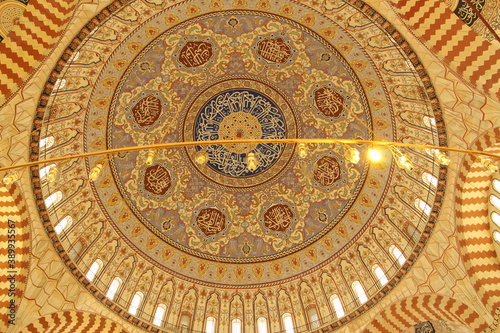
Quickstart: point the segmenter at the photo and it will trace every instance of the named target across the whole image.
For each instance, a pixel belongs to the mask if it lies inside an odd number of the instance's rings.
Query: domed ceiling
[[[280,331],[279,313],[292,312],[296,326],[307,325],[307,309],[315,306],[322,325],[337,321],[329,298],[337,294],[345,306],[348,321],[369,308],[395,285],[421,250],[437,216],[442,197],[446,169],[435,162],[432,151],[402,148],[415,165],[411,171],[399,169],[387,148],[380,163],[370,163],[365,157],[368,145],[354,145],[361,152],[361,162],[354,164],[345,159],[349,145],[307,144],[308,156],[302,159],[296,154],[296,144],[272,143],[237,143],[191,146],[156,150],[153,163],[147,164],[148,150],[136,151],[57,162],[59,177],[50,184],[42,177],[34,186],[35,195],[42,199],[60,190],[63,199],[49,208],[39,199],[41,215],[58,251],[77,277],[84,275],[97,258],[104,264],[91,285],[82,280],[106,306],[114,306],[104,296],[113,278],[120,277],[123,283],[114,301],[126,310],[136,290],[148,295],[139,313],[137,325],[150,326],[157,304],[167,304],[166,325],[178,325],[181,311],[194,318],[190,328],[202,330],[205,317],[217,315],[217,325],[226,325],[236,316],[245,317],[245,326],[252,327],[258,317],[268,318],[271,331]],[[47,86],[53,91],[39,102],[42,121],[35,119],[34,159],[161,143],[245,139],[363,139],[435,145],[447,144],[439,105],[428,77],[408,44],[390,24],[364,3],[337,1],[297,3],[285,1],[248,0],[165,3],[145,0],[113,5],[91,20],[67,49]],[[364,307],[351,290],[354,280],[362,283],[370,301]],[[393,244],[408,258],[403,270],[389,251]],[[371,267],[380,266],[391,282],[383,287]],[[248,153],[254,153],[260,162],[254,171],[246,168]],[[60,233],[53,229],[67,215],[73,222]],[[104,165],[96,182],[88,181],[92,167]],[[38,149],[38,139],[54,137],[54,145]],[[201,153],[209,160],[204,164],[195,163]],[[32,171],[39,175],[43,164]]]

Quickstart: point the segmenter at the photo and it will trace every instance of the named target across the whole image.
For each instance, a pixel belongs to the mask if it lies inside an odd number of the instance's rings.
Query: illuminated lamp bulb
[[[257,156],[253,153],[251,152],[252,153],[248,153],[246,161],[247,165],[247,169],[251,172],[255,171],[257,169],[259,161],[258,160]]]
[[[195,156],[195,160],[198,164],[202,165],[208,162],[209,157],[206,151],[202,150],[196,152]]]
[[[12,184],[13,183],[20,179],[20,177],[18,173],[17,172],[13,172],[8,174],[3,178],[3,183],[6,185]]]
[[[307,147],[305,143],[299,143],[297,147],[297,151],[300,158],[303,159],[306,157],[307,157]]]
[[[396,164],[401,168],[406,169],[410,171],[413,169],[413,166],[409,157],[405,154],[398,151],[398,152],[395,157],[396,159]]]
[[[148,150],[146,157],[146,165],[152,165],[155,159],[155,155],[156,155],[154,150]]]
[[[371,147],[368,151],[368,157],[371,161],[376,162],[377,162],[381,161],[382,157],[382,155],[380,151],[376,149],[372,148]]]
[[[450,164],[450,160],[448,156],[442,152],[437,149],[434,149],[434,154],[440,164],[444,165],[448,165]]]
[[[352,147],[346,150],[345,157],[350,163],[356,164],[359,162],[360,158],[360,153],[356,148]]]
[[[89,176],[89,180],[92,182],[96,180],[98,178],[101,171],[103,167],[103,165],[102,164],[98,164],[92,168]]]
[[[499,169],[499,168],[493,161],[489,159],[481,158],[480,160],[483,165],[489,172],[494,173],[498,171]]]
[[[49,171],[47,175],[47,181],[50,183],[55,181],[57,177],[59,171],[57,167],[53,166]]]

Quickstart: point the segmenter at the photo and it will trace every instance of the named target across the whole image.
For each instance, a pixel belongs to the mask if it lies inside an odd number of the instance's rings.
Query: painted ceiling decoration
[[[346,145],[309,145],[307,159],[298,158],[294,144],[237,144],[159,149],[152,164],[146,163],[147,151],[60,162],[57,181],[47,182],[40,166],[32,168],[33,189],[44,225],[63,261],[96,298],[125,318],[132,317],[127,311],[136,291],[148,296],[131,323],[155,331],[180,326],[184,314],[191,318],[190,330],[203,330],[206,317],[214,317],[219,329],[226,329],[233,318],[242,318],[244,327],[253,327],[258,317],[266,318],[271,331],[283,331],[280,316],[292,312],[296,327],[309,327],[307,310],[315,307],[321,324],[336,327],[367,311],[396,285],[422,250],[438,216],[444,193],[447,168],[438,164],[431,151],[405,149],[415,167],[410,171],[398,168],[387,150],[382,162],[353,164],[345,159]],[[391,24],[361,1],[303,2],[249,0],[165,3],[153,0],[135,0],[111,14],[104,9],[94,30],[85,29],[78,35],[82,42],[67,49],[63,57],[68,60],[58,77],[49,78],[50,95],[41,99],[32,139],[32,160],[115,148],[169,142],[227,139],[344,138],[392,141],[446,146],[446,133],[437,97],[427,74],[412,49]],[[337,318],[329,301],[336,294],[345,306],[346,318]],[[259,166],[251,172],[245,167],[245,158],[250,152],[258,156]],[[361,302],[351,289],[356,281],[363,286],[369,301]],[[166,314],[160,326],[152,323],[157,305],[164,304]],[[92,282],[84,277],[96,259],[103,265]],[[116,277],[122,281],[114,300],[104,297]],[[390,282],[382,286],[371,269],[376,265],[382,268]],[[407,260],[402,266],[389,250],[395,245]],[[98,180],[88,181],[92,167],[103,164]],[[65,230],[56,232],[59,222],[70,216],[72,222]],[[201,150],[209,156],[204,166],[194,161]],[[437,184],[426,183],[422,176],[424,170],[437,180]],[[54,138],[52,147],[39,145],[48,137]],[[357,146],[364,157],[368,146]],[[54,194],[59,196],[53,205],[48,204]]]

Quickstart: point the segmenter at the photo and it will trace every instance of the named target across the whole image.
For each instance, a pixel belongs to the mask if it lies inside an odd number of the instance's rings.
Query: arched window
[[[231,331],[233,333],[241,333],[241,320],[239,319],[234,319],[232,320]]]
[[[490,202],[496,209],[500,209],[500,198],[498,198],[498,197],[494,195],[490,195]]]
[[[499,228],[500,228],[500,215],[497,213],[496,212],[492,212],[491,215],[491,219],[495,225]]]
[[[262,317],[261,317],[257,319],[257,333],[267,333],[268,331],[267,322],[266,318]]]
[[[492,182],[493,189],[499,193],[500,193],[500,180],[498,179],[494,179]]]
[[[330,297],[330,301],[334,309],[337,318],[341,318],[345,316],[345,314],[341,301],[338,296],[338,295],[335,294]]]
[[[56,164],[50,164],[40,169],[39,174],[40,179],[44,178],[45,177],[49,174],[51,168],[56,167]]]
[[[69,252],[71,258],[72,257],[74,259],[78,259],[78,257],[83,249],[86,247],[86,243],[81,239],[79,239],[71,248]]]
[[[415,204],[416,208],[417,208],[423,212],[427,215],[430,215],[432,209],[431,208],[426,202],[419,198],[418,197],[415,201]]]
[[[286,333],[294,333],[294,326],[292,316],[290,313],[284,313],[282,317],[283,325]]]
[[[359,281],[355,281],[352,283],[352,287],[357,295],[360,302],[362,304],[366,303],[368,300],[368,299],[365,292],[363,287]]]
[[[106,295],[107,298],[111,300],[113,300],[122,282],[122,281],[119,277],[115,277],[110,286]]]
[[[153,324],[157,326],[161,326],[166,310],[166,305],[164,304],[159,304],[157,307],[154,317]],[[213,333],[215,332],[210,332]]]
[[[103,266],[103,262],[99,259],[97,259],[90,267],[86,275],[86,277],[89,281],[93,281],[95,277],[98,272]]]
[[[381,267],[375,264],[372,268],[372,270],[377,278],[381,285],[384,286],[388,283],[388,280],[384,272]]]
[[[500,244],[500,232],[498,231],[494,231],[493,234],[493,238],[496,242]]]
[[[215,333],[215,331],[216,319],[213,317],[209,317],[206,319],[205,332],[208,333]]]
[[[404,255],[400,249],[395,245],[391,245],[389,249],[390,252],[393,256],[398,262],[402,267],[406,261],[406,259]]]
[[[426,126],[431,128],[436,127],[436,122],[435,118],[427,116],[424,116],[423,119],[423,121]]]
[[[56,234],[60,234],[63,231],[73,223],[73,221],[72,217],[68,215],[69,216],[66,216],[58,222],[54,229],[56,233]]]
[[[182,314],[180,321],[181,332],[186,332],[189,330],[191,318],[190,315],[183,313],[185,314]]]
[[[431,186],[437,188],[438,183],[438,179],[434,176],[431,174],[427,172],[423,172],[422,175],[422,179],[426,185]]]
[[[78,51],[76,52],[74,52],[68,61],[69,62],[75,62],[80,56],[80,52]]]
[[[66,84],[66,79],[57,79],[55,84],[54,85],[53,90],[56,91],[64,88]]]
[[[49,196],[45,199],[45,204],[47,209],[53,205],[55,205],[56,204],[62,200],[62,193],[61,191],[57,191]]]
[[[320,325],[319,318],[317,311],[315,307],[309,307],[307,311],[308,319],[312,330],[313,329],[319,329]]]
[[[53,136],[49,136],[49,137],[42,138],[39,142],[39,148],[42,149],[47,149],[53,146],[53,145],[55,141]]]
[[[144,297],[142,292],[136,292],[133,298],[129,308],[128,312],[133,315],[136,315],[139,307],[143,298]]]

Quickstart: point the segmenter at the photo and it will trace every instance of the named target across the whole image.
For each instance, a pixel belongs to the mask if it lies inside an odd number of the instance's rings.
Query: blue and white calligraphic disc
[[[211,85],[194,98],[185,115],[184,141],[203,141],[249,139],[280,139],[297,137],[297,125],[292,108],[289,103],[276,87],[255,78],[242,76],[229,78]],[[216,145],[189,147],[186,151],[195,168],[208,179],[221,185],[234,188],[245,188],[257,186],[274,178],[283,172],[293,155],[293,145],[288,145],[277,143],[256,144],[251,143]],[[194,162],[194,158],[199,150],[204,150],[208,156],[208,162],[204,165],[199,165]],[[258,160],[257,168],[253,171],[248,170],[246,159],[249,153],[254,153]]]

